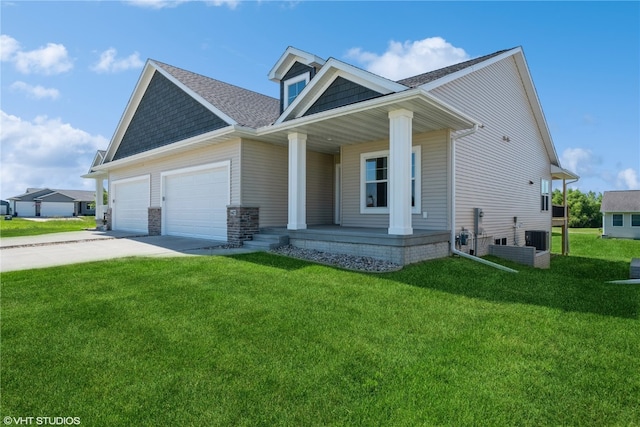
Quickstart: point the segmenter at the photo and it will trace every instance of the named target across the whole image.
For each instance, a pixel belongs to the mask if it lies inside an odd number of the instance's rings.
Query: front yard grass
[[[0,237],[15,237],[39,235],[53,233],[73,231],[80,231],[86,229],[92,229],[96,227],[95,217],[91,216],[81,216],[72,218],[49,219],[42,221],[36,221],[18,217],[15,217],[10,220],[5,220],[0,216]]]
[[[1,417],[52,416],[79,417],[83,426],[309,425],[532,425],[640,425],[640,287],[604,283],[628,276],[628,261],[554,256],[551,270],[536,270],[500,261],[521,271],[514,275],[456,257],[414,265],[397,272],[378,275],[350,272],[264,253],[228,257],[149,259],[127,259],[2,274],[2,372]]]

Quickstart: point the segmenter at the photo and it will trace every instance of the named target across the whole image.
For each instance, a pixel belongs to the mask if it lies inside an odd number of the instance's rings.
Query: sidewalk
[[[5,238],[0,239],[0,272],[4,272],[71,264],[133,256],[185,256],[208,255],[226,255],[255,252],[252,250],[240,248],[229,249],[219,248],[224,242],[173,236],[139,236],[129,233],[111,231],[107,232],[86,230],[86,231],[59,233],[36,236]]]

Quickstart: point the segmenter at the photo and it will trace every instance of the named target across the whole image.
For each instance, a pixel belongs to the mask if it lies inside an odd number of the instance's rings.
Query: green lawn
[[[578,256],[592,258],[616,260],[629,262],[631,258],[640,257],[640,241],[627,239],[601,238],[601,229],[570,229],[569,233],[570,251],[570,256]],[[553,228],[552,247],[552,252],[557,253],[561,253],[561,228]]]
[[[44,234],[73,231],[80,231],[88,228],[92,229],[96,227],[95,217],[91,216],[83,216],[67,219],[52,219],[44,221],[36,221],[15,217],[11,220],[4,220],[4,217],[0,217],[0,237],[13,237],[39,235]]]
[[[79,416],[83,426],[328,425],[441,425],[538,426],[543,425],[640,426],[640,286],[607,284],[606,281],[628,277],[628,261],[605,257],[553,256],[551,270],[537,270],[500,261],[521,271],[514,275],[460,258],[448,258],[411,266],[397,272],[378,275],[350,272],[265,253],[228,257],[127,259],[2,274],[2,373],[1,416]],[[572,239],[572,253],[579,252],[577,239]],[[640,241],[630,248],[640,255]]]

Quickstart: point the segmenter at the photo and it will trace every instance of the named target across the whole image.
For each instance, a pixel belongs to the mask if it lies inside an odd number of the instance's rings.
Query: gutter
[[[451,253],[498,269],[512,273],[518,273],[518,271],[484,259],[476,256],[473,256],[458,250],[455,247],[455,232],[456,228],[455,223],[456,206],[455,201],[456,176],[455,173],[456,169],[455,142],[459,139],[469,136],[477,132],[479,127],[476,123],[472,129],[457,136],[451,136],[451,174],[452,178],[451,199],[451,235],[450,237]]]

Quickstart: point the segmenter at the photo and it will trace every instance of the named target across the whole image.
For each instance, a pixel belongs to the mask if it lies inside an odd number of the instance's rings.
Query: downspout
[[[473,134],[477,132],[479,126],[476,123],[472,129],[457,136],[451,136],[451,214],[451,229],[450,244],[452,253],[465,258],[493,267],[511,273],[518,273],[518,271],[486,260],[476,256],[473,256],[458,250],[455,247],[455,241],[456,227],[455,223],[456,205],[455,198],[456,200],[456,157],[455,142],[459,139]]]

